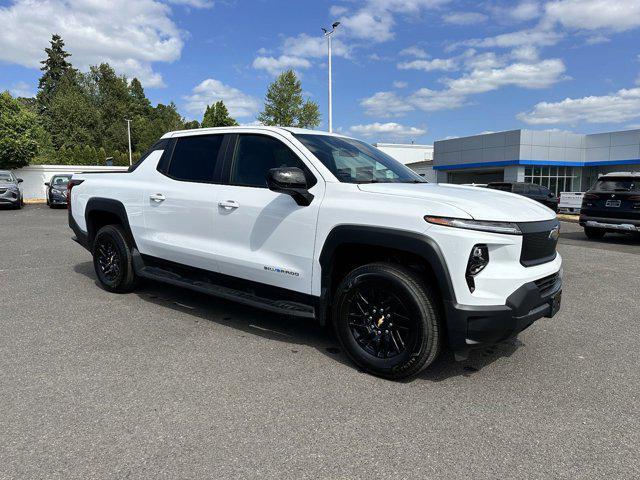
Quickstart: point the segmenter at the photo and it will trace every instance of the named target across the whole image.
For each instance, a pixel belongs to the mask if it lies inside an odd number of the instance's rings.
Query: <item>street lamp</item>
[[[327,39],[328,43],[328,129],[331,134],[332,130],[333,130],[332,125],[332,35],[340,24],[341,23],[336,21],[332,25],[330,30],[322,28],[324,35]]]
[[[130,128],[131,120],[129,119],[125,119],[125,120],[127,123],[128,140],[129,154],[129,161],[130,165],[132,165],[131,136],[131,132]]]

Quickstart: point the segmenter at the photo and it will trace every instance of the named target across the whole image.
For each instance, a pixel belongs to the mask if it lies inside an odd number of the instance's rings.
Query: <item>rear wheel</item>
[[[93,258],[94,268],[100,282],[106,290],[116,293],[126,293],[134,289],[137,283],[137,277],[134,270],[131,245],[123,228],[119,225],[108,225],[101,228],[98,232],[93,243]]]
[[[347,275],[336,290],[333,317],[333,323],[336,334],[345,352],[356,364],[369,373],[394,380],[406,379],[416,375],[432,363],[440,352],[442,341],[442,331],[440,318],[432,291],[414,271],[394,264],[377,263],[358,267]]]
[[[595,228],[591,227],[585,227],[584,230],[586,237],[590,239],[601,239],[605,236],[606,232],[604,229]]]

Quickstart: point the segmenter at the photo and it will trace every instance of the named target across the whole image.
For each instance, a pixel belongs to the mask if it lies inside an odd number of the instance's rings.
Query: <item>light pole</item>
[[[124,119],[127,123],[128,141],[129,155],[129,159],[130,165],[132,165],[131,136],[131,131],[130,127],[131,121],[130,119]]]
[[[333,23],[330,32],[328,29],[322,28],[324,35],[327,39],[328,43],[328,131],[331,133],[333,129],[332,126],[332,35],[340,24],[341,23],[337,21]]]

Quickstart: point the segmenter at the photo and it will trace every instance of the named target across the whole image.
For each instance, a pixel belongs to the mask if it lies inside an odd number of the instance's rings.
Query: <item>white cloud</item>
[[[408,85],[408,83],[404,81],[394,81],[393,84],[394,88],[402,89],[407,87]]]
[[[445,88],[438,90],[422,88],[410,94],[402,96],[394,92],[379,92],[368,98],[361,100],[360,104],[368,115],[387,117],[399,116],[415,109],[426,111],[436,111],[457,108],[466,104],[468,97],[510,86],[532,89],[544,88],[564,79],[565,65],[560,59],[549,59],[532,62],[516,62],[508,63],[506,57],[500,58],[492,54],[483,55],[480,59],[473,57],[470,51],[461,57],[468,56],[465,67],[469,70],[458,78],[446,78],[441,80]]]
[[[590,30],[601,29],[620,32],[640,27],[640,2],[636,0],[561,0],[548,2],[545,7],[547,19],[561,23],[565,27],[580,30]]]
[[[72,54],[71,60],[76,68],[85,69],[91,65],[103,62],[111,63],[117,71],[130,77],[137,76],[146,87],[163,86],[162,76],[153,71],[152,64],[156,62],[173,62],[179,58],[183,47],[182,33],[170,17],[171,11],[167,5],[155,0],[111,0],[107,1],[87,0],[52,0],[36,2],[32,0],[15,0],[11,5],[0,9],[0,61],[18,64],[30,68],[39,68],[52,33],[59,33],[65,41],[67,50]]]
[[[304,33],[294,37],[287,37],[283,42],[282,48],[283,54],[293,57],[325,58],[327,55],[327,40],[322,36],[310,36]],[[332,38],[332,56],[337,57],[349,57],[349,48],[338,38]]]
[[[640,117],[640,87],[628,89],[623,89],[611,94],[600,96],[590,96],[579,98],[567,98],[559,102],[541,102],[535,105],[531,111],[519,113],[516,118],[529,124],[538,125],[589,123],[617,123],[632,120]]]
[[[296,69],[306,69],[312,66],[310,59],[325,59],[327,55],[327,46],[326,39],[320,35],[315,37],[302,33],[295,37],[288,37],[284,39],[282,44],[279,49],[281,53],[279,56],[267,55],[268,50],[261,48],[258,52],[259,55],[254,59],[252,66],[256,69],[262,69],[274,76],[289,68]],[[337,37],[332,40],[332,57],[337,57],[350,58],[350,48]]]
[[[203,81],[193,89],[191,95],[184,97],[186,101],[186,110],[194,116],[202,116],[207,106],[221,100],[226,104],[231,116],[240,118],[253,116],[258,112],[260,105],[258,99],[235,88],[224,84],[218,80],[210,78]]]
[[[376,42],[384,42],[394,38],[393,28],[395,24],[395,17],[399,15],[417,15],[423,10],[437,8],[451,1],[449,0],[367,0],[356,11],[342,10],[342,15],[339,19],[342,23],[341,27],[349,37]]]
[[[453,13],[444,14],[442,18],[445,23],[456,25],[474,25],[485,22],[488,18],[487,15],[477,12],[451,12]]]
[[[414,107],[408,103],[402,98],[393,92],[385,91],[387,92],[378,92],[372,96],[361,100],[360,104],[368,115],[385,118],[390,117],[400,116],[410,111],[414,110]]]
[[[461,42],[457,45],[463,45],[475,47],[490,48],[496,47],[501,48],[509,48],[525,46],[550,46],[554,45],[563,38],[562,34],[547,28],[539,27],[531,29],[525,29],[480,39],[472,39]]]
[[[376,136],[381,137],[416,137],[424,135],[427,131],[426,129],[417,127],[407,126],[394,122],[384,123],[374,122],[376,123],[361,125],[353,125],[349,130],[352,134],[365,136],[368,137]]]
[[[457,63],[454,59],[451,58],[447,59],[416,60],[408,62],[401,62],[397,64],[397,68],[404,70],[422,70],[427,72],[436,70],[451,71],[457,69]]]
[[[510,85],[534,89],[548,87],[562,79],[565,71],[564,63],[559,59],[549,59],[534,63],[514,63],[502,68],[486,69],[477,69],[456,79],[448,79],[444,82],[450,90],[460,95],[468,95],[486,92]]]
[[[214,6],[213,0],[168,0],[168,2],[172,4],[183,5],[190,7],[206,9],[211,8]]]
[[[311,66],[311,62],[307,59],[285,55],[281,55],[278,57],[264,57],[260,56],[255,58],[252,65],[256,69],[262,69],[275,76],[288,69],[306,69]]]
[[[427,58],[428,56],[425,50],[422,48],[414,45],[401,50],[398,55],[405,56],[411,56],[417,58]]]
[[[21,81],[14,84],[9,90],[12,96],[17,97],[23,97],[28,98],[35,97],[36,93],[33,86],[23,81]]]
[[[337,6],[335,5],[330,7],[330,14],[332,17],[336,17],[344,14],[348,12],[348,8],[343,6]]]
[[[516,21],[529,21],[539,17],[541,12],[540,4],[536,1],[525,0],[516,5],[515,7],[506,9],[507,15],[512,19]]]

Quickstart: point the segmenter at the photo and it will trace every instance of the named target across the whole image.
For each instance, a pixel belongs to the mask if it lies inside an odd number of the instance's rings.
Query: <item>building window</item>
[[[527,166],[525,169],[525,182],[532,183],[544,186],[550,189],[556,196],[562,192],[581,191],[580,173],[579,169],[573,167],[559,166]]]

